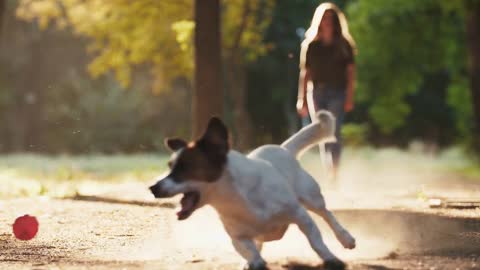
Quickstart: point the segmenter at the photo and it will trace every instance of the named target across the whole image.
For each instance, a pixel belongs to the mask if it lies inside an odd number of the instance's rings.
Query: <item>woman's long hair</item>
[[[319,38],[318,32],[320,24],[326,11],[332,11],[335,13],[334,20],[334,25],[337,36],[340,34],[343,39],[349,44],[355,54],[356,52],[356,47],[355,42],[349,32],[348,24],[345,15],[334,3],[326,2],[319,5],[316,9],[310,26],[305,33],[305,39],[301,42],[300,63],[300,67],[303,68],[305,67],[306,58],[306,54],[309,44],[313,41]]]

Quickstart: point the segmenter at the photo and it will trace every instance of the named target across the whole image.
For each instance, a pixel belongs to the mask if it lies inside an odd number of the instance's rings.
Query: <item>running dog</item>
[[[320,111],[313,123],[305,127],[280,145],[265,145],[256,149],[246,156],[230,148],[228,130],[222,121],[215,117],[211,118],[205,132],[201,138],[195,141],[189,142],[176,138],[166,139],[165,144],[173,153],[169,162],[170,171],[160,178],[150,189],[155,198],[165,198],[183,194],[181,201],[181,209],[177,214],[178,220],[185,220],[197,209],[209,204],[217,211],[226,231],[231,238],[234,248],[247,262],[248,269],[267,269],[266,263],[260,254],[263,242],[281,239],[289,225],[295,223],[305,235],[313,249],[324,262],[324,266],[329,269],[345,269],[345,264],[332,253],[325,244],[319,230],[306,210],[310,210],[319,215],[327,222],[338,240],[346,248],[351,249],[355,248],[355,239],[339,223],[326,206],[320,188],[314,178],[303,169],[296,158],[309,147],[318,143],[334,140],[334,116],[326,111]]]

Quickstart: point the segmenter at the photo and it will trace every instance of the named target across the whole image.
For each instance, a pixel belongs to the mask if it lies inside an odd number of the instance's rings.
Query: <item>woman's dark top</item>
[[[318,40],[313,40],[308,47],[306,57],[306,67],[309,69],[313,83],[315,88],[325,85],[334,87],[338,89],[346,89],[347,79],[347,74],[346,70],[348,64],[354,63],[353,51],[349,43],[345,40],[327,45],[323,44],[323,42]]]

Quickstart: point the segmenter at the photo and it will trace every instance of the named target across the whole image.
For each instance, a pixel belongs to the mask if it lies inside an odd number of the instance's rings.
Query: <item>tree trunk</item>
[[[472,139],[473,137],[473,146],[476,152],[480,154],[480,1],[469,1],[466,12],[466,23],[467,43],[469,63],[468,72],[469,70],[470,84],[470,88],[472,100],[473,116],[474,121]]]
[[[2,36],[3,32],[4,23],[6,15],[6,0],[0,0],[0,36]]]
[[[192,96],[192,127],[193,137],[196,138],[202,134],[211,116],[223,116],[223,99],[224,95],[221,85],[221,77],[220,16],[220,4],[219,0],[195,0],[195,46],[195,61],[194,88]]]
[[[3,27],[3,22],[5,19],[5,13],[7,9],[7,7],[6,0],[0,0],[0,31],[2,31]]]
[[[247,88],[246,83],[247,81],[246,68],[237,57],[240,57],[235,55],[229,59],[227,68],[228,94],[229,101],[232,106],[233,124],[233,130],[236,135],[234,138],[234,145],[236,149],[243,151],[247,150],[251,147],[252,135],[252,130],[251,123],[247,107]]]
[[[247,107],[247,81],[246,66],[242,60],[241,41],[247,26],[247,21],[252,12],[250,0],[244,0],[242,14],[237,30],[234,35],[232,46],[228,48],[226,69],[227,87],[228,98],[232,106],[233,122],[233,130],[236,135],[234,140],[235,148],[239,150],[244,151],[251,147],[252,137],[252,130],[251,123]]]
[[[12,147],[15,152],[32,151],[38,151],[42,150],[41,137],[44,132],[42,132],[43,121],[43,111],[42,106],[43,102],[42,91],[46,86],[43,75],[44,73],[38,69],[44,61],[42,60],[43,50],[39,41],[33,40],[29,45],[30,49],[29,63],[23,71],[24,79],[16,83],[15,100],[15,105],[10,117],[12,126],[13,135],[12,140]],[[40,31],[33,28],[32,32]]]
[[[3,32],[4,24],[6,9],[6,0],[0,0],[0,63],[2,64],[4,63],[3,59],[4,55],[4,37]],[[9,148],[8,147],[8,143],[4,144],[6,142],[5,139],[2,140],[0,140],[0,151],[4,151]],[[3,130],[0,130],[0,137],[2,138],[6,138],[7,137],[7,133],[4,128]],[[4,124],[7,123],[5,116],[1,111],[0,114],[0,121],[4,123]],[[1,85],[5,82],[1,81],[0,84]],[[0,74],[0,76],[2,75],[4,74]]]

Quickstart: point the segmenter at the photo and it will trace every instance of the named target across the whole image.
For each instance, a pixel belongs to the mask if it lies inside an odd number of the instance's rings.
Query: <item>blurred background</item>
[[[148,188],[167,167],[168,154],[163,144],[164,137],[175,136],[191,139],[203,128],[210,112],[219,113],[232,132],[233,148],[246,152],[261,144],[280,143],[300,128],[302,122],[296,112],[300,44],[320,0],[0,0],[0,251],[0,260],[7,269],[87,269],[90,265],[94,269],[145,269],[145,259],[153,266],[180,263],[179,269],[211,269],[219,263],[230,264],[240,262],[213,209],[207,207],[186,222],[176,223],[173,208],[179,205],[179,197],[155,201]],[[480,0],[331,0],[344,11],[357,46],[357,81],[354,110],[347,115],[342,131],[345,145],[337,184],[327,180],[316,146],[299,160],[321,185],[328,206],[357,238],[358,248],[352,252],[341,249],[327,229],[326,238],[337,255],[352,262],[354,269],[478,269],[480,197]],[[267,260],[300,258],[318,263],[315,254],[308,255],[307,244],[296,229],[289,232],[283,245],[267,246]],[[15,241],[9,232],[15,218],[26,213],[38,217],[42,229],[34,242]],[[372,262],[350,261],[373,257]],[[206,36],[199,43],[197,30]]]
[[[127,153],[163,150],[162,141],[165,135],[190,137],[193,59],[193,1],[114,1],[2,0],[0,95],[0,114],[2,125],[0,132],[0,152],[81,153]],[[468,73],[469,54],[466,30],[467,24],[465,7],[468,1],[414,1],[347,0],[335,1],[346,13],[352,33],[358,44],[358,82],[355,111],[348,115],[344,133],[351,144],[392,145],[403,147],[416,140],[426,143],[434,149],[465,143],[473,134],[473,105]],[[240,128],[248,140],[241,145],[244,150],[262,143],[279,143],[299,128],[300,122],[295,112],[295,106],[298,76],[299,46],[319,1],[307,0],[284,1],[262,0],[232,0],[221,4],[223,78],[225,97],[225,118],[237,134]],[[235,123],[233,114],[241,114],[242,123]]]
[[[28,155],[81,156],[90,155],[164,153],[163,140],[166,136],[192,137],[192,97],[194,66],[194,0],[135,1],[65,0],[0,0],[0,148],[6,168],[23,163]],[[480,123],[475,113],[480,107],[478,79],[474,75],[480,64],[479,26],[479,1],[473,0],[391,0],[333,0],[345,13],[358,47],[356,60],[358,72],[354,112],[348,113],[343,132],[348,149],[378,149],[390,148],[436,156],[455,148],[455,160],[461,157],[468,161],[469,170],[476,167],[475,154],[479,154],[478,139],[480,134],[473,123]],[[279,143],[302,126],[295,110],[298,80],[300,43],[316,7],[322,2],[311,0],[230,0],[220,2],[222,85],[225,121],[232,130],[234,147],[245,151],[263,143]],[[37,166],[44,168],[48,162],[40,159]]]

